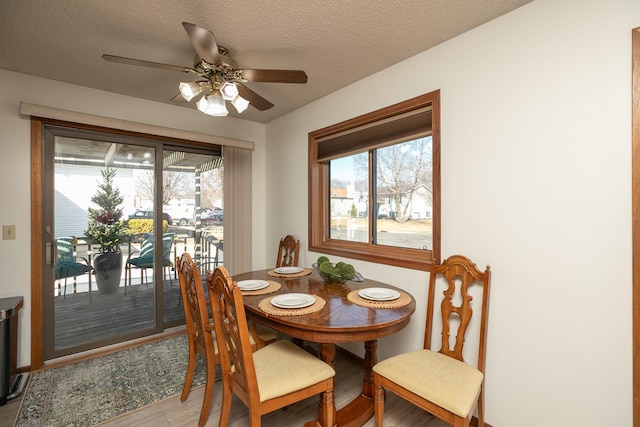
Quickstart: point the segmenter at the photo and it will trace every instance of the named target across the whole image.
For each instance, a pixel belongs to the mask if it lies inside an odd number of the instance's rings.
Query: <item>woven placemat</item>
[[[382,309],[393,309],[401,307],[408,305],[411,301],[411,296],[406,293],[399,291],[400,297],[394,300],[388,301],[375,301],[363,298],[358,294],[360,290],[355,290],[350,292],[347,296],[348,300],[353,303],[369,308]]]
[[[313,270],[309,268],[304,268],[302,272],[290,274],[284,274],[278,273],[273,269],[268,271],[267,273],[269,276],[283,278],[293,278],[302,277],[310,274]]]
[[[256,290],[242,290],[242,295],[251,296],[267,294],[272,293],[277,291],[281,288],[281,284],[279,282],[273,281],[268,281],[268,286],[264,288]]]
[[[284,309],[276,307],[271,304],[271,299],[275,297],[269,297],[265,298],[259,302],[259,308],[264,312],[269,315],[286,316],[296,316],[310,314],[316,312],[320,310],[325,306],[326,302],[324,299],[314,294],[315,302],[311,305],[304,308]]]

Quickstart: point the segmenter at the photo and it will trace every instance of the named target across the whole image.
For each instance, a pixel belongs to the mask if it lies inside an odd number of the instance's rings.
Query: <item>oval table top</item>
[[[405,291],[389,284],[365,278],[363,282],[328,283],[314,270],[308,275],[300,277],[273,277],[268,274],[269,269],[233,275],[233,280],[264,280],[280,282],[281,287],[277,292],[260,295],[243,295],[244,304],[249,316],[254,317],[257,321],[293,337],[319,343],[339,343],[372,341],[399,331],[407,325],[415,308],[415,299]],[[302,293],[316,295],[324,299],[326,303],[322,309],[313,313],[295,316],[282,316],[270,315],[262,311],[258,306],[263,299],[286,293]],[[350,301],[347,296],[351,291],[371,287],[394,289],[409,295],[411,300],[408,304],[398,308],[368,308]]]

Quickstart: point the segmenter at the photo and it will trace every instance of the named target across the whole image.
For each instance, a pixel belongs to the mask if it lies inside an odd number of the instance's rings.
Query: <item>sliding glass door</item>
[[[202,265],[222,261],[222,224],[208,223],[211,211],[222,213],[221,199],[211,195],[216,184],[222,187],[222,183],[209,184],[210,177],[221,172],[222,160],[219,147],[191,147],[186,144],[167,145],[166,141],[124,134],[46,125],[43,135],[45,193],[43,215],[44,230],[43,339],[45,360],[160,332],[166,327],[184,324],[184,318],[175,266],[176,257],[186,250]]]
[[[221,264],[223,260],[223,204],[222,157],[214,154],[209,150],[197,150],[193,147],[187,150],[183,147],[165,145],[163,149],[162,190],[161,196],[163,215],[171,220],[173,225],[170,229],[174,240],[172,260],[186,252],[190,254],[192,258],[201,268],[204,277],[207,270]],[[177,321],[183,321],[183,315],[177,315],[171,306],[175,301],[166,301],[164,312],[164,324],[173,324]]]

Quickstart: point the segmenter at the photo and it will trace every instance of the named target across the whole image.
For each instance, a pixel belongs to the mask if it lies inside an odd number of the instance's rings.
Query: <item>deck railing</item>
[[[201,274],[206,274],[207,271],[212,270],[216,267],[223,264],[223,240],[220,239],[221,234],[218,230],[214,231],[204,229],[197,233],[190,231],[183,233],[177,233],[172,248],[171,261],[173,262],[177,257],[186,252],[190,253],[195,262],[201,269]],[[87,258],[91,264],[93,259],[99,252],[99,245],[83,236],[77,237],[75,247],[75,255]],[[131,236],[127,241],[120,245],[123,258],[123,267],[130,254],[140,250],[140,245],[142,241],[142,236]],[[77,278],[77,287],[76,292],[88,292],[88,276],[84,275]],[[172,264],[172,272],[177,279],[177,272]],[[124,283],[124,267],[123,274],[121,287]],[[200,235],[197,241],[195,235]]]

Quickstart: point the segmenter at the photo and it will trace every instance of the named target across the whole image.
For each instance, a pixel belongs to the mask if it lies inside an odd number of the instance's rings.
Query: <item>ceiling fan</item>
[[[229,113],[224,102],[229,100],[239,113],[243,112],[249,104],[261,111],[272,108],[273,104],[243,84],[249,82],[296,83],[307,83],[307,74],[301,70],[253,69],[239,68],[233,59],[229,55],[229,50],[217,44],[212,32],[194,24],[183,22],[184,27],[196,51],[193,67],[186,67],[147,61],[106,54],[102,55],[103,59],[113,62],[192,74],[202,78],[195,82],[183,82],[179,84],[180,93],[185,100],[189,101],[201,97],[196,103],[198,109],[203,113],[215,116],[225,116]]]

